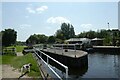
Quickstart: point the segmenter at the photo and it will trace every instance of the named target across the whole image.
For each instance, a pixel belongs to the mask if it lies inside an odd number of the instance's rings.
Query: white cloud
[[[20,25],[21,30],[22,29],[26,29],[31,27],[31,25],[27,24],[24,24]]]
[[[36,11],[29,7],[25,9],[30,13],[36,13]]]
[[[55,23],[60,24],[66,22],[64,23],[69,23],[71,22],[67,19],[63,17],[51,17],[47,19],[47,23],[51,23],[54,24]]]
[[[80,26],[83,28],[88,30],[93,28],[93,25],[91,24],[81,24]]]
[[[48,7],[46,6],[42,6],[37,8],[36,7],[36,11],[39,13],[43,13],[42,12],[48,9]]]
[[[38,14],[43,12],[49,8],[46,6],[42,6],[40,7],[34,8],[34,9],[30,7],[26,8],[26,10],[30,13],[37,13]]]

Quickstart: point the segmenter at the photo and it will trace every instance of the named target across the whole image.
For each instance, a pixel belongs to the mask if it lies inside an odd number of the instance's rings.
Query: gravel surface
[[[11,65],[0,65],[0,68],[2,66],[2,78],[20,78],[18,77],[22,75],[21,74],[18,69],[16,69],[10,66]],[[25,75],[26,76],[21,77],[24,78],[31,78],[29,77]]]
[[[0,65],[0,80],[2,79],[2,65]]]
[[[0,65],[0,70],[1,68],[0,73],[3,73],[1,74],[0,74],[0,80],[1,80],[1,78],[19,78],[21,76],[21,72],[17,69],[14,68],[9,65]],[[17,52],[17,56],[22,56],[24,55],[20,52]],[[25,75],[21,78],[31,78],[29,77],[26,75]]]
[[[17,54],[16,52],[17,56],[23,56],[22,52],[17,52]]]

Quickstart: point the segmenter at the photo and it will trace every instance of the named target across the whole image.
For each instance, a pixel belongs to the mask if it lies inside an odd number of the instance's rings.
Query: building
[[[71,38],[65,41],[70,44],[81,44],[86,43],[90,43],[91,39],[85,38]]]
[[[95,46],[103,46],[103,39],[97,38],[95,38],[91,40],[91,44]]]

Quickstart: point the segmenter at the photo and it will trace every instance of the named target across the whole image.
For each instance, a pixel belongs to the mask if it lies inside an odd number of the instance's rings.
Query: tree
[[[69,38],[74,38],[75,36],[74,27],[71,25],[69,33],[70,34]]]
[[[42,34],[38,34],[37,37],[38,35],[38,41],[39,45],[41,43],[47,43],[47,41],[48,37],[46,35]]]
[[[6,30],[2,31],[2,45],[5,46],[9,46],[15,44],[17,37],[17,32],[13,29],[4,29]]]
[[[91,39],[95,38],[95,37],[104,39],[103,43],[104,41],[104,45],[111,45],[111,42],[115,43],[113,42],[117,41],[115,39],[117,38],[118,40],[118,32],[119,34],[118,30],[113,30],[115,31],[111,30],[113,31],[109,30],[101,29],[103,30],[98,30],[97,32],[93,31],[91,31],[91,30],[87,32],[83,32],[77,35],[77,37],[82,38],[87,38]],[[113,40],[112,41],[112,39],[113,39]]]
[[[63,34],[61,30],[57,30],[56,34],[56,38],[63,40],[64,40],[64,38]]]
[[[86,34],[85,30],[84,32],[82,32],[76,36],[78,37],[76,38],[85,38],[87,34]]]
[[[38,40],[37,35],[35,34],[33,35],[31,35],[26,41],[27,44],[35,44],[39,42],[37,42]]]
[[[42,34],[37,34],[39,35],[33,34],[35,35],[31,35],[26,41],[27,44],[35,44],[46,43],[47,41],[47,39],[48,37]]]
[[[90,31],[85,34],[87,34],[87,38],[92,39],[96,37],[96,32],[95,31],[91,31],[90,29]]]
[[[70,28],[70,24],[66,25],[68,24],[64,23],[61,25],[61,30],[64,37],[64,39],[69,39],[70,34],[69,33]]]
[[[49,36],[47,42],[50,43],[55,43],[55,37],[53,36]]]
[[[64,40],[75,37],[74,27],[68,23],[69,24],[65,23],[62,23],[61,28],[60,30],[57,30],[56,35],[57,38],[63,40]]]

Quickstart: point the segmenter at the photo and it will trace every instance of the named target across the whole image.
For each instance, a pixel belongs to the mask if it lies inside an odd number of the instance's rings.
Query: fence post
[[[76,45],[74,44],[75,56],[76,58]]]
[[[74,49],[76,53],[76,45],[74,43]]]
[[[47,64],[49,64],[49,60],[47,55]]]
[[[40,55],[42,59],[42,53],[40,51]]]
[[[16,48],[14,48],[14,52],[16,56]]]
[[[62,45],[62,56],[64,52],[63,49],[63,43]]]
[[[7,48],[5,48],[4,52],[5,50],[4,54],[8,53],[7,52]]]
[[[68,68],[66,68],[66,80],[68,79]]]

